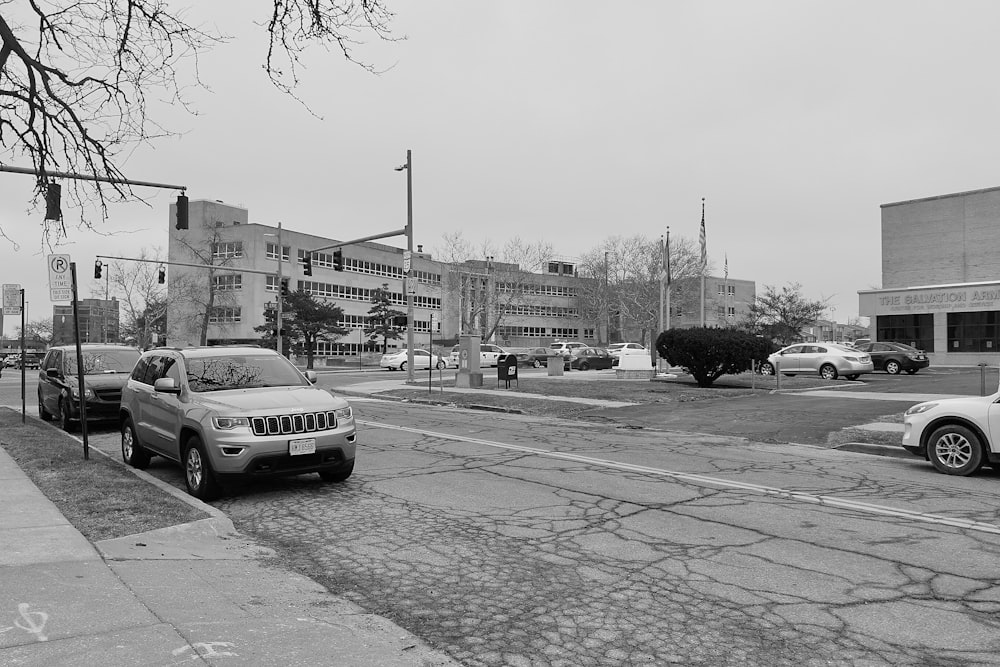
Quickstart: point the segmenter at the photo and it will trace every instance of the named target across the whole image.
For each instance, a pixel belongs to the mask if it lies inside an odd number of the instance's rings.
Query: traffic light
[[[165,267],[160,266],[158,273],[158,284],[164,284],[166,279],[166,271]]]
[[[280,293],[282,297],[289,297],[289,278],[282,278],[280,285]]]
[[[62,219],[61,208],[61,186],[55,182],[50,182],[46,184],[45,200],[46,202],[46,211],[45,220],[52,220],[57,221]]]
[[[313,276],[312,265],[312,253],[306,252],[304,257],[304,261],[303,272],[305,276]]]
[[[103,263],[99,259],[95,261],[94,276],[95,279],[100,279],[102,276]]]
[[[182,194],[177,196],[176,205],[176,229],[181,230],[188,230],[188,199],[186,195]]]
[[[343,256],[342,249],[338,249],[333,252],[333,267],[335,271],[344,271]]]

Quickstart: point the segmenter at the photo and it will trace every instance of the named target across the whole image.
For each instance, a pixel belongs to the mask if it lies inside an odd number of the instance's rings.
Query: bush
[[[721,375],[736,374],[752,369],[754,362],[761,363],[772,351],[770,341],[741,330],[728,328],[698,327],[696,328],[670,329],[661,333],[656,340],[656,352],[672,366],[679,366],[692,376],[700,387],[710,387]]]

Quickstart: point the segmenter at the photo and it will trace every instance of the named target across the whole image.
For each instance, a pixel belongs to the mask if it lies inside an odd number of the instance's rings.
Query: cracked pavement
[[[281,561],[371,612],[384,615],[466,665],[621,665],[644,664],[727,665],[948,665],[997,664],[1000,645],[1000,505],[994,472],[970,478],[945,478],[920,459],[886,459],[807,446],[756,443],[743,438],[668,431],[631,431],[606,426],[354,399],[361,437],[356,474],[344,484],[326,485],[313,475],[254,484],[216,502],[241,530],[277,550]],[[179,470],[156,459],[148,472],[182,486]],[[117,435],[98,436],[101,448],[117,448]]]

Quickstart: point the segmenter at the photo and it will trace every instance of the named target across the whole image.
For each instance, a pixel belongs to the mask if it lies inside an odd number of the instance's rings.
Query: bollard
[[[986,396],[986,371],[987,365],[985,362],[981,362],[977,365],[981,368],[981,396]]]

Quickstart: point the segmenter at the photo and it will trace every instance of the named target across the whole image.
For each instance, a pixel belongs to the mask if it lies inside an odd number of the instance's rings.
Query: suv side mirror
[[[173,378],[160,378],[154,381],[154,391],[162,393],[176,394],[180,394],[180,389],[175,379]]]
[[[307,380],[312,384],[316,384],[318,379],[317,373],[313,370],[304,370],[304,374]]]

